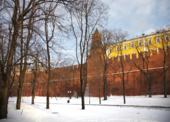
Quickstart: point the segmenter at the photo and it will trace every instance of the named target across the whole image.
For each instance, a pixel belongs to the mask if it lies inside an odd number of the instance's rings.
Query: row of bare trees
[[[136,67],[140,70],[141,74],[143,74],[144,78],[144,80],[147,84],[146,96],[147,95],[152,98],[152,83],[154,79],[152,75],[153,72],[150,69],[151,64],[151,60],[152,56],[155,51],[155,48],[157,53],[161,53],[158,51],[161,51],[162,58],[161,67],[160,67],[162,79],[161,78],[163,85],[162,89],[163,88],[162,92],[164,96],[164,98],[167,98],[168,90],[168,70],[169,66],[168,62],[169,52],[169,44],[168,44],[170,40],[169,39],[169,33],[166,29],[162,29],[157,32],[157,34],[161,33],[160,34],[157,38],[156,36],[155,42],[157,46],[159,45],[159,47],[153,46],[150,46],[154,44],[152,44],[151,39],[149,40],[144,39],[142,44],[144,49],[143,48],[144,52],[141,52],[141,50],[139,46],[135,46],[135,47],[137,51],[138,57],[142,60],[141,63],[143,64],[141,64],[134,62],[133,62]]]
[[[152,67],[151,61],[153,53],[157,52],[158,53],[162,52],[161,53],[162,59],[159,61],[162,66],[160,67],[155,67],[159,69],[162,80],[163,89],[162,92],[165,98],[167,98],[168,90],[168,77],[169,77],[168,73],[169,65],[168,61],[169,53],[169,40],[170,42],[169,35],[169,31],[165,29],[161,30],[160,29],[158,33],[156,33],[160,36],[156,36],[155,40],[156,42],[151,41],[151,38],[141,37],[140,41],[136,42],[133,42],[133,46],[131,43],[132,48],[133,48],[137,51],[135,51],[137,59],[135,60],[131,60],[129,65],[135,66],[133,67],[137,69],[138,69],[143,77],[145,83],[147,84],[146,93],[149,97],[152,97],[152,83],[155,79],[153,76],[153,72],[155,72],[151,70],[159,70],[157,69],[152,69],[151,65]],[[124,103],[125,105],[126,101],[125,96],[126,92],[125,87],[126,82],[126,78],[124,77],[128,76],[127,71],[126,65],[128,65],[128,62],[124,59],[125,57],[123,53],[124,47],[125,47],[124,43],[126,43],[125,40],[126,42],[125,38],[127,34],[119,30],[117,30],[112,32],[110,31],[112,43],[116,43],[117,47],[118,58],[116,58],[120,61],[118,61],[120,69],[120,75],[122,83],[122,91]],[[104,34],[105,37],[102,38],[107,39],[108,35]],[[152,44],[155,43],[157,44]]]
[[[32,67],[34,76],[32,83],[32,104],[34,104],[35,92],[35,87],[37,76],[37,72],[39,65],[40,65],[46,68],[47,75],[46,108],[50,108],[49,103],[51,75],[51,54],[55,54],[56,52],[54,48],[56,43],[56,36],[58,32],[67,32],[69,26],[76,41],[76,51],[77,61],[80,66],[80,90],[82,101],[82,109],[85,109],[84,96],[85,89],[87,82],[87,59],[91,36],[95,29],[99,24],[104,17],[106,10],[105,6],[101,1],[93,0],[51,0],[47,1],[41,0],[17,0],[13,1],[8,0],[0,2],[0,119],[6,118],[7,116],[8,101],[10,90],[15,79],[16,69],[19,75],[17,81],[18,86],[17,89],[17,98],[16,109],[20,109],[21,105],[21,100],[24,81],[27,70]],[[66,25],[70,22],[70,25]]]
[[[57,36],[59,32],[65,32],[67,33],[72,32],[72,36],[75,41],[76,50],[76,56],[77,62],[80,67],[80,93],[81,97],[82,109],[85,109],[85,103],[84,96],[87,83],[87,72],[89,51],[91,44],[91,39],[92,35],[97,27],[101,28],[106,17],[106,7],[101,1],[97,0],[30,0],[16,0],[14,1],[6,0],[0,3],[0,119],[8,117],[7,116],[8,101],[10,90],[14,82],[17,70],[19,75],[17,81],[18,86],[17,89],[17,100],[16,109],[20,109],[21,105],[21,101],[23,86],[25,80],[25,76],[28,69],[32,67],[34,76],[32,84],[32,103],[34,103],[35,93],[35,87],[37,76],[38,69],[39,65],[45,67],[47,75],[46,98],[46,109],[50,108],[50,89],[52,62],[52,56],[56,54]],[[107,74],[108,62],[106,54],[107,46],[108,44],[121,42],[127,35],[121,31],[112,33],[104,30],[102,40],[102,51],[103,49],[102,59],[104,60],[103,77],[103,83],[104,99],[107,100]],[[122,83],[122,87],[124,102],[125,104],[125,81],[124,66],[123,57],[121,56],[120,60],[120,64],[122,75],[121,74]],[[164,66],[163,71],[167,74],[167,51],[164,51]],[[167,76],[168,75],[164,75],[164,90],[165,98],[167,95],[167,86],[166,88],[167,80]],[[123,55],[121,49],[119,55]],[[167,47],[162,48],[167,50]]]
[[[18,86],[17,91],[17,100],[16,109],[20,109],[22,92],[26,72],[29,66],[35,62],[35,68],[40,63],[47,67],[48,80],[47,85],[47,103],[46,107],[49,108],[49,88],[51,69],[51,61],[50,59],[51,51],[50,51],[53,47],[55,40],[54,39],[54,35],[57,31],[61,31],[64,27],[61,21],[63,16],[58,12],[61,8],[73,3],[73,0],[52,0],[48,1],[36,0],[16,0],[14,1],[6,0],[1,2],[0,7],[0,17],[0,54],[0,119],[8,117],[7,116],[8,100],[10,89],[14,81],[13,77],[16,69],[19,70]],[[34,83],[36,78],[36,74],[35,73],[34,78],[35,76]],[[34,97],[34,90],[32,90],[33,95]],[[34,99],[33,102],[34,104]]]

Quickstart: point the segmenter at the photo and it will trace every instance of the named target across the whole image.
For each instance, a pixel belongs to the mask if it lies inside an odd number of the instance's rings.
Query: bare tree
[[[52,3],[57,4],[55,3],[60,3],[65,5],[70,4],[74,1],[72,0],[52,0],[48,1],[36,0],[38,1],[32,0],[28,0],[30,1],[24,0],[18,0],[12,1],[6,0],[2,2],[3,7],[0,6],[1,23],[6,29],[9,36],[8,40],[7,38],[6,40],[7,44],[6,53],[3,53],[5,60],[1,61],[2,66],[0,67],[1,71],[0,75],[1,80],[0,85],[0,105],[1,103],[0,110],[0,119],[6,118],[7,117],[8,97],[9,89],[8,89],[10,84],[12,72],[14,64],[14,59],[16,55],[15,54],[19,43],[21,47],[26,44],[28,46],[27,41],[23,43],[22,40],[32,40],[28,38],[32,37],[30,36],[29,35],[27,39],[23,38],[25,31],[26,29],[28,33],[30,33],[30,28],[29,23],[32,18],[30,17],[37,18],[34,22],[36,22],[42,20],[42,15],[40,14],[36,15],[37,11],[38,11],[42,8],[43,4],[48,5],[48,3]],[[23,63],[19,63],[23,65],[20,69],[24,70],[23,71],[27,69],[26,63],[27,61],[27,56],[23,57],[19,58],[22,59]],[[24,78],[24,72],[20,77],[19,81],[21,81],[20,84],[18,92],[21,97],[22,86]],[[27,48],[23,47],[26,48],[22,50],[26,51],[26,52],[23,53],[23,56],[27,53]],[[19,98],[17,103],[21,102],[20,101]],[[27,34],[30,35],[32,35],[31,34]],[[19,108],[19,107],[20,106],[16,107]]]
[[[102,47],[101,45],[102,50],[102,54],[103,64],[104,62],[103,67],[103,90],[104,100],[107,100],[108,91],[107,76],[108,62],[108,60],[106,52],[109,45],[114,43],[113,40],[114,42],[113,37],[113,35],[111,31],[109,30],[103,30],[102,35]]]
[[[28,52],[30,44],[32,38],[33,28],[33,16],[35,12],[35,8],[34,4],[31,10],[30,9],[30,14],[28,18],[29,18],[28,22],[25,23],[29,26],[26,29],[26,31],[24,27],[25,25],[24,21],[24,17],[22,14],[21,19],[21,27],[19,37],[20,35],[20,58],[21,56],[20,61],[20,73],[18,83],[17,96],[16,109],[20,109],[21,103],[21,99],[23,86],[25,75],[27,68],[28,62],[27,64],[28,56]],[[20,9],[19,13],[20,12],[24,11],[26,8],[25,9],[26,4],[24,0],[21,6],[22,6],[22,11]],[[25,30],[26,32],[24,32]]]
[[[6,68],[6,63],[5,65],[6,59],[7,51],[9,44],[9,40],[6,38],[4,37],[7,37],[7,33],[5,31],[3,25],[2,27],[2,22],[0,25],[0,119],[8,117],[7,116],[7,110],[8,94],[8,89],[9,91],[8,86],[9,82],[7,82],[7,76],[8,78],[6,71],[5,72]]]
[[[71,20],[71,28],[76,41],[76,55],[77,61],[80,67],[80,87],[81,101],[82,109],[85,109],[85,104],[84,97],[87,81],[87,59],[89,47],[89,43],[91,36],[94,31],[95,27],[99,24],[99,22],[102,18],[105,12],[105,9],[100,1],[92,0],[77,0],[74,5],[69,8]]]
[[[34,104],[35,95],[36,91],[36,88],[37,80],[42,69],[45,69],[46,65],[46,63],[44,61],[46,57],[44,57],[44,55],[46,52],[46,50],[42,47],[44,46],[42,42],[40,40],[42,39],[38,37],[39,36],[34,33],[33,36],[33,40],[34,40],[32,44],[31,45],[31,50],[29,51],[30,59],[29,59],[31,62],[30,67],[32,70],[32,74],[33,76],[32,81],[31,83],[32,87],[31,91],[32,97],[31,103]]]
[[[52,43],[52,40],[54,36],[55,24],[56,20],[55,13],[54,13],[58,4],[56,4],[50,3],[50,4],[46,6],[45,5],[43,10],[44,14],[44,26],[45,38],[43,39],[46,45],[47,57],[47,70],[48,76],[47,81],[47,85],[46,100],[46,108],[49,109],[49,97],[50,95],[49,90],[51,79],[51,65],[50,50],[50,43]],[[49,28],[50,25],[51,31]],[[49,32],[50,31],[52,32]]]
[[[31,104],[34,104],[35,95],[35,91],[37,79],[38,65],[38,59],[37,61],[38,56],[38,53],[36,56],[37,58],[35,58],[34,59],[34,65],[32,71],[33,69],[33,74],[32,87],[32,93],[31,91],[32,96],[32,100]]]
[[[163,51],[163,90],[164,98],[167,98],[168,91],[167,87],[167,83],[168,79],[167,80],[168,76],[168,67],[169,69],[168,63],[169,49],[169,44],[170,38],[169,40],[170,36],[169,38],[170,33],[169,30],[164,29],[162,30],[161,31],[162,35],[160,36],[162,49]]]
[[[140,60],[139,63],[137,63],[133,61],[134,64],[136,68],[138,68],[143,75],[144,77],[145,82],[148,84],[147,87],[148,85],[147,89],[147,93],[145,93],[149,95],[149,97],[152,97],[152,84],[151,71],[149,71],[150,59],[151,54],[152,52],[150,46],[151,40],[147,41],[145,40],[147,39],[143,38],[141,39],[138,41],[136,43],[137,44],[133,44],[135,49],[136,49],[137,53],[136,55],[138,55]],[[134,42],[132,42],[134,43],[136,42]]]
[[[1,83],[3,84],[2,87],[0,94],[0,102],[2,107],[0,107],[0,119],[2,118],[6,118],[7,116],[7,112],[8,98],[8,94],[9,90],[8,89],[11,76],[11,72],[13,68],[13,61],[15,53],[17,41],[19,34],[19,32],[21,28],[22,18],[24,18],[25,15],[26,17],[28,13],[31,6],[31,4],[27,4],[26,7],[20,7],[20,3],[19,0],[15,0],[17,1],[4,1],[4,6],[6,6],[4,10],[5,11],[1,11],[4,15],[5,12],[10,10],[13,11],[12,16],[12,18],[11,19],[9,14],[5,14],[5,15],[9,15],[9,18],[12,20],[7,19],[9,22],[8,26],[12,25],[12,26],[9,32],[10,38],[9,36],[8,50],[6,54],[6,59],[4,63],[5,65],[5,69],[3,70],[2,81]],[[22,12],[21,10],[22,8]],[[23,3],[24,5],[24,2]]]
[[[114,30],[113,33],[113,39],[115,43],[117,43],[116,45],[117,49],[118,57],[117,57],[120,62],[121,77],[122,83],[122,88],[123,100],[124,104],[126,104],[125,93],[125,66],[123,51],[124,47],[123,43],[125,40],[126,35],[127,37],[127,32],[125,32],[121,30]]]
[[[56,39],[55,41],[54,39],[55,33],[56,31],[54,30],[62,31],[62,30],[64,27],[60,21],[59,20],[61,16],[57,15],[57,11],[56,11],[58,6],[62,5],[66,5],[72,4],[73,0],[53,0],[46,2],[49,4],[44,4],[39,8],[41,8],[40,15],[42,15],[40,19],[39,18],[40,23],[44,24],[44,28],[43,32],[42,30],[38,28],[36,32],[41,38],[45,44],[46,52],[46,58],[47,66],[46,64],[47,70],[47,83],[46,100],[46,108],[49,109],[50,105],[50,99],[49,101],[50,94],[50,90],[51,74],[51,70],[52,68],[51,63],[52,65],[51,58],[51,50],[55,52],[53,53],[56,53],[54,48],[53,47],[55,44]]]

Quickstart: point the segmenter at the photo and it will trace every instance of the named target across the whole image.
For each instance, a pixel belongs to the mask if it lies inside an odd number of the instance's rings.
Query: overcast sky
[[[141,36],[143,33],[148,34],[155,31],[157,29],[163,28],[164,27],[168,25],[169,27],[170,25],[170,0],[101,0],[110,8],[108,11],[108,21],[107,26],[104,27],[112,30],[117,29],[121,29],[128,32],[128,37],[126,38],[133,38],[137,36]],[[64,43],[64,47],[65,46],[67,50],[64,50],[65,54],[70,58],[75,57],[75,43],[69,42],[67,40],[67,43]]]
[[[170,0],[101,0],[108,5],[110,9],[109,8],[108,25],[107,23],[108,28],[112,29],[116,28],[128,31],[130,38],[141,35],[143,33],[149,33],[157,29],[161,28],[165,26],[170,25]]]

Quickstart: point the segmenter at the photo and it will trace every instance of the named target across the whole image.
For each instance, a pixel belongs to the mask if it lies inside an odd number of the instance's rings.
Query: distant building
[[[138,57],[139,59],[139,53],[149,52],[152,56],[152,52],[154,51],[158,51],[156,52],[159,53],[159,50],[165,48],[169,47],[170,45],[170,29],[169,31],[159,32],[149,35],[143,35],[140,37],[124,41],[111,45],[109,47],[106,53],[107,53],[108,57],[111,58],[116,58],[120,56],[120,52],[122,52],[122,55],[125,56],[130,56],[130,59],[132,59],[132,55],[135,54],[137,59]]]

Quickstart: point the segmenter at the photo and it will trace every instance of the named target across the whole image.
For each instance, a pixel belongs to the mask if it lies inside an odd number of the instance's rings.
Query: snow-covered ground
[[[159,95],[155,96],[151,97],[153,98],[149,98],[145,96],[130,96],[126,97],[126,101],[127,103],[124,107],[123,103],[123,99],[122,96],[113,96],[109,97],[107,101],[102,100],[102,104],[100,106],[98,98],[94,98],[94,97],[89,99],[88,97],[85,98],[86,102],[86,109],[81,111],[80,98],[72,98],[68,104],[67,102],[68,98],[55,97],[51,98],[50,99],[50,109],[48,110],[45,109],[46,103],[45,105],[46,98],[44,97],[36,97],[35,101],[35,105],[31,105],[31,97],[23,97],[22,99],[22,103],[21,110],[15,110],[16,97],[11,97],[9,100],[9,106],[8,111],[9,111],[8,115],[8,119],[0,120],[0,122],[170,122],[170,96],[167,97],[169,98],[163,98],[164,97]]]

